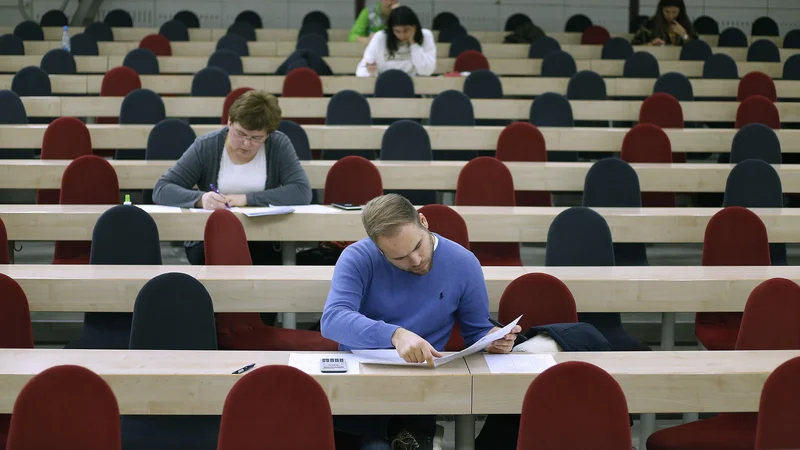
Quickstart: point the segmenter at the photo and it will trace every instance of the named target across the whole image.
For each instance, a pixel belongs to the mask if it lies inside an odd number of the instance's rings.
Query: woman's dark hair
[[[656,12],[652,20],[653,26],[653,31],[665,31],[669,29],[670,24],[665,19],[663,15],[663,8],[668,7],[678,7],[680,11],[676,20],[686,31],[690,36],[694,35],[693,30],[692,23],[688,16],[684,0],[660,0],[658,4]]]
[[[417,44],[422,45],[423,39],[422,27],[418,18],[412,9],[406,6],[398,6],[391,11],[386,23],[386,43],[389,54],[393,57],[398,47],[398,43],[393,31],[393,26],[416,26],[416,32],[414,36],[414,40]]]

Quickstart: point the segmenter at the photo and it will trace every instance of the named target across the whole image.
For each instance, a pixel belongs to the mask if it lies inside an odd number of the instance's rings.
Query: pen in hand
[[[221,196],[223,196],[222,195],[214,184],[210,184],[210,189],[217,194]],[[230,209],[230,206],[226,200],[225,204],[226,208]]]
[[[494,326],[499,328],[501,329],[505,327],[505,325],[504,325],[499,322],[495,320],[490,317],[488,317],[489,322]]]

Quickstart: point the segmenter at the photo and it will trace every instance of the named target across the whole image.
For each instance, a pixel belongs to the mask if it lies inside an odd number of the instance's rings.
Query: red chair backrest
[[[639,118],[639,123],[649,123],[657,125],[662,128],[684,128],[684,122],[682,108],[679,101],[671,95],[666,93],[654,93],[645,99],[640,109]]]
[[[800,429],[797,425],[800,419],[800,385],[797,381],[800,377],[800,357],[795,357],[778,366],[767,378],[761,393],[755,444],[755,450],[778,450],[800,448]]]
[[[598,25],[594,25],[585,29],[582,34],[581,39],[581,45],[603,45],[611,38],[609,31],[603,27]]]
[[[10,258],[8,246],[7,230],[2,220],[0,220],[0,245],[3,248],[0,248],[0,264],[10,264]]]
[[[503,162],[495,158],[483,156],[470,161],[461,169],[457,182],[455,204],[465,206],[515,206],[515,200],[513,178],[510,171]]]
[[[3,294],[0,300],[0,348],[8,349],[19,348],[34,348],[31,321],[27,297],[20,285],[12,278],[4,274],[0,274],[0,290]]]
[[[222,125],[227,125],[229,117],[229,111],[234,102],[243,94],[248,91],[253,90],[253,88],[247,87],[240,87],[230,92],[226,97],[224,101],[222,114],[221,119]]]
[[[117,401],[110,387],[100,376],[83,367],[72,365],[62,365],[48,368],[30,379],[21,390],[14,404],[6,450],[17,450],[64,449],[69,450],[117,450],[121,449],[120,416]]]
[[[800,350],[800,286],[790,280],[783,278],[772,278],[761,283],[752,291],[746,302],[736,345],[736,350]]]
[[[488,69],[490,68],[488,60],[480,51],[474,50],[466,50],[458,55],[454,63],[454,71],[459,72],[469,72],[481,69]]]
[[[322,83],[320,77],[314,70],[307,68],[298,68],[291,70],[286,76],[282,88],[282,97],[323,97],[324,93]]]
[[[273,365],[256,368],[236,382],[228,394],[223,407],[217,450],[250,450],[263,449],[267,442],[269,448],[284,449],[335,450],[332,415],[329,402],[324,390],[310,375],[290,366]]]
[[[73,117],[59,117],[49,124],[46,129],[42,140],[41,159],[74,159],[86,155],[92,155],[92,148],[91,137],[88,129],[82,121]],[[37,189],[36,204],[59,204],[59,189]]]
[[[499,321],[503,323],[509,323],[521,315],[523,316],[519,323],[524,331],[531,327],[556,323],[573,323],[578,321],[576,306],[574,298],[568,287],[560,279],[545,273],[528,273],[513,280],[505,289],[501,297],[499,307]]]
[[[624,137],[620,156],[622,160],[631,163],[673,163],[673,155],[669,138],[665,132],[659,126],[648,123],[640,123],[632,128]],[[642,192],[642,207],[676,207],[676,193],[664,192]]]
[[[87,155],[74,159],[63,172],[59,204],[89,204],[112,205],[119,204],[120,196],[119,185],[116,172],[109,162],[100,157],[92,155]]]
[[[370,200],[383,194],[382,179],[379,171],[371,161],[359,156],[351,155],[341,159],[332,165],[326,177],[323,204],[340,203],[366,204]]]
[[[151,34],[144,37],[139,44],[139,48],[143,48],[151,50],[156,56],[172,56],[170,40],[160,34]]]
[[[125,97],[131,92],[142,87],[140,77],[136,71],[126,66],[120,66],[110,70],[104,75],[101,86],[100,96],[112,96]],[[97,117],[97,124],[118,124],[118,118],[116,117]],[[113,157],[113,151],[108,155]]]
[[[741,128],[750,123],[760,123],[768,126],[773,129],[780,129],[781,127],[779,111],[774,103],[767,98],[760,95],[752,95],[740,103],[737,110],[735,128]]]
[[[245,231],[241,221],[230,210],[215,210],[210,215],[206,223],[204,231],[204,241],[206,265],[252,265],[252,260]]]
[[[533,380],[524,397],[520,422],[517,450],[582,450],[586,449],[601,450],[618,450],[632,447],[627,402],[624,394],[617,382],[606,372],[598,367],[582,361],[567,361],[547,369]]]
[[[702,266],[763,266],[770,265],[769,241],[766,228],[760,218],[753,212],[745,208],[737,206],[731,206],[723,209],[712,216],[706,228],[704,237],[702,257]]]
[[[742,77],[738,86],[737,101],[741,102],[753,95],[760,95],[767,98],[773,102],[777,102],[777,94],[775,84],[770,76],[762,72],[755,71],[746,74]]]
[[[547,162],[547,149],[545,140],[540,130],[529,122],[514,122],[503,129],[498,138],[496,148],[496,158],[503,161]]]
[[[458,212],[446,205],[430,204],[419,208],[418,211],[427,219],[429,230],[457,243],[467,249],[470,249],[468,230],[465,222]]]

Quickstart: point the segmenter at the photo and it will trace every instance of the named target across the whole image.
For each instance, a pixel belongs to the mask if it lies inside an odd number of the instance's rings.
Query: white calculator
[[[320,369],[322,373],[345,373],[348,371],[347,364],[346,360],[344,358],[335,357],[331,358],[322,358],[320,364]]]

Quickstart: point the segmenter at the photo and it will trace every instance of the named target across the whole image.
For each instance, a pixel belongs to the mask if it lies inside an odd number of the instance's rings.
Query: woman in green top
[[[386,21],[392,9],[399,4],[398,0],[381,0],[371,8],[364,8],[360,13],[351,29],[349,36],[348,41],[368,43],[373,34],[386,28]]]
[[[641,28],[635,35],[632,40],[633,45],[673,45],[680,46],[692,39],[697,39],[686,11],[684,0],[660,0],[656,10],[656,14],[644,24]]]

